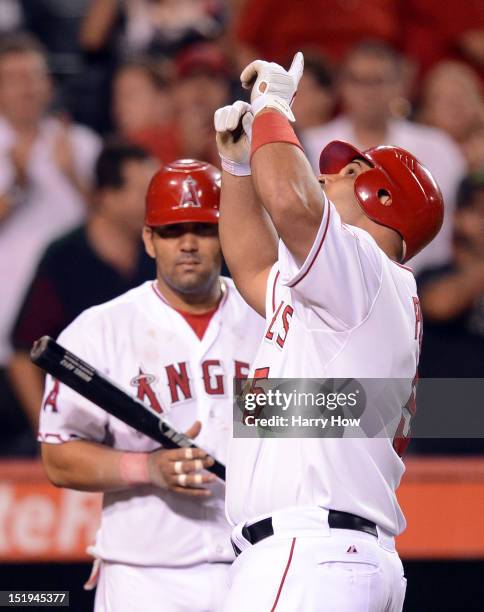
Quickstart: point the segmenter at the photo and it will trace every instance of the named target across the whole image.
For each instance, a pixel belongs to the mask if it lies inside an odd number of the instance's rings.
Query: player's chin
[[[201,265],[197,267],[184,267],[184,269],[178,270],[173,282],[179,290],[186,293],[195,293],[202,290],[206,287],[209,275],[206,270],[200,269]]]

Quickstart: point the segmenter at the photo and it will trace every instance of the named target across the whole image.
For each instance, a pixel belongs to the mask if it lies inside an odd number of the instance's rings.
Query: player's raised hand
[[[304,70],[304,57],[301,52],[297,52],[294,57],[290,69],[286,70],[277,63],[255,60],[245,68],[241,74],[241,82],[243,87],[249,90],[252,86],[251,99],[252,109],[254,116],[263,109],[269,107],[274,108],[285,114],[290,121],[295,121],[291,106]]]
[[[214,464],[214,460],[201,448],[182,448],[170,450],[161,449],[148,454],[148,470],[151,483],[164,489],[170,490],[186,496],[195,497],[207,497],[211,495],[211,491],[205,485],[216,480],[216,476],[204,470]],[[200,421],[196,421],[184,434],[193,440],[199,433],[201,429]]]
[[[253,116],[250,105],[242,101],[238,101],[231,105],[220,108],[215,112],[214,119],[214,125],[216,132],[216,141],[223,169],[231,174],[238,176],[245,176],[250,175],[250,144],[252,128]]]

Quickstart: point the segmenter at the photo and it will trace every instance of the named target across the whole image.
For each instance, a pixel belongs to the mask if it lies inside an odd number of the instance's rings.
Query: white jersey
[[[107,303],[88,309],[61,333],[59,343],[74,352],[163,415],[177,430],[184,431],[198,419],[203,425],[197,444],[225,464],[232,419],[233,376],[246,376],[263,332],[263,320],[241,298],[230,279],[223,279],[226,291],[201,341],[181,314],[167,304],[153,282],[148,282]],[[148,485],[104,494],[102,520],[95,547],[95,554],[105,560],[148,566],[187,566],[199,563],[229,561],[233,555],[229,540],[230,529],[224,514],[224,484],[218,480],[212,485],[213,495],[206,500],[192,499]],[[39,441],[57,443],[81,439],[96,441],[120,450],[146,452],[156,449],[160,445],[113,417],[64,385],[60,385],[48,377],[40,422]]]
[[[279,257],[269,276],[266,297],[266,332],[255,361],[251,377],[274,378],[352,378],[405,379],[396,400],[399,421],[411,392],[418,361],[421,319],[415,281],[412,272],[390,260],[366,231],[343,223],[333,204],[326,200],[322,220],[317,236],[304,264],[299,267],[283,242],[279,243]],[[289,507],[314,505],[352,513],[366,518],[395,535],[404,530],[405,522],[394,493],[405,469],[389,437],[365,438],[339,438],[271,438],[233,439],[229,451],[226,504],[229,521],[236,524]]]

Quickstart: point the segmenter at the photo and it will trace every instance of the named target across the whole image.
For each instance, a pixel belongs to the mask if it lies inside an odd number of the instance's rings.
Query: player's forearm
[[[216,476],[206,470],[214,465],[214,460],[203,449],[195,448],[160,449],[147,453],[128,452],[115,450],[101,444],[84,440],[80,440],[59,444],[42,444],[42,456],[44,467],[48,477],[55,486],[93,492],[102,492],[125,489],[142,485],[150,485],[191,497],[209,497],[211,492],[207,485],[215,480]],[[196,437],[201,430],[201,423],[196,421],[185,434],[190,437]]]
[[[44,468],[49,479],[55,486],[74,489],[83,491],[100,492],[123,489],[129,486],[122,474],[121,465],[121,458],[124,453],[94,442],[81,440],[58,444],[42,443],[42,457]]]
[[[299,147],[285,142],[271,142],[258,148],[252,156],[251,164],[254,187],[258,197],[271,219],[279,235],[297,259],[303,261],[319,227],[324,207],[324,199],[318,182],[305,155]],[[253,131],[258,129],[256,118]]]
[[[12,358],[8,368],[9,377],[13,386],[16,395],[20,403],[28,418],[34,432],[37,433],[40,408],[42,402],[44,377],[40,369],[35,366],[30,360],[30,356],[27,352],[17,351]]]
[[[247,283],[263,270],[271,267],[277,259],[277,235],[266,213],[258,200],[250,177],[237,177],[224,172],[222,182],[222,187],[220,207],[220,236],[222,248],[227,264],[237,285]]]

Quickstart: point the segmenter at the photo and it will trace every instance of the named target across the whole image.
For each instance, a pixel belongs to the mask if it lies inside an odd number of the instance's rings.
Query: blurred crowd
[[[410,150],[432,171],[443,192],[446,212],[444,226],[437,239],[410,262],[417,277],[425,325],[420,377],[484,377],[484,12],[481,0],[326,0],[61,0],[0,0],[0,282],[4,288],[0,305],[0,455],[27,456],[37,454],[35,435],[42,392],[42,375],[28,360],[31,343],[42,334],[55,336],[86,307],[107,300],[155,275],[140,246],[145,189],[156,167],[178,158],[198,158],[219,165],[212,125],[214,110],[245,95],[237,79],[242,67],[257,57],[287,65],[296,50],[305,51],[306,67],[294,105],[297,131],[316,173],[320,150],[332,139],[347,140],[362,148],[391,143]]]

